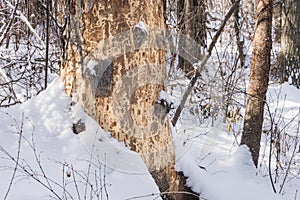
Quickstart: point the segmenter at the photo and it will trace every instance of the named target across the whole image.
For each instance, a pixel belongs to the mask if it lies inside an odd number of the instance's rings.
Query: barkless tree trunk
[[[165,108],[157,102],[161,90],[165,90],[166,70],[166,54],[165,50],[154,48],[148,48],[140,49],[146,39],[149,42],[161,41],[151,35],[150,28],[164,29],[165,25],[163,13],[163,1],[157,0],[130,0],[126,1],[114,0],[110,1],[76,0],[70,0],[70,23],[68,27],[70,35],[70,40],[68,44],[68,57],[61,71],[61,76],[65,83],[67,94],[77,93],[79,101],[87,113],[94,118],[105,131],[109,131],[112,136],[140,154],[163,195],[163,199],[199,199],[195,194],[185,187],[185,178],[182,173],[175,172],[175,155],[170,125]]]

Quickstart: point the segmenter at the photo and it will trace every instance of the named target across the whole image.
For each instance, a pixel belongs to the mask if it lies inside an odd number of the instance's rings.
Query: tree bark
[[[240,26],[240,15],[239,17],[240,9],[240,1],[238,1],[237,6],[234,12],[234,28],[235,34],[237,45],[238,50],[239,54],[240,66],[243,67],[245,66],[245,61],[244,46],[244,42],[242,38],[241,39]],[[232,3],[236,2],[234,1],[236,0],[231,0]]]
[[[169,121],[164,107],[157,102],[160,91],[165,89],[166,71],[165,51],[154,49],[139,49],[143,44],[143,39],[148,36],[150,41],[157,39],[136,26],[141,21],[149,28],[165,28],[163,12],[163,2],[159,0],[113,0],[109,1],[79,0],[71,0],[70,7],[70,23],[68,28],[70,36],[68,48],[68,57],[61,71],[61,76],[65,83],[67,93],[71,95],[77,93],[79,101],[87,113],[95,119],[105,131],[109,131],[112,136],[140,154],[162,193],[164,199],[194,199],[195,195],[186,195],[177,191],[184,191],[191,192],[185,185],[185,178],[182,173],[175,172],[175,155]],[[129,32],[120,37],[121,41],[109,40],[114,36]],[[124,52],[119,55],[115,52]]]
[[[282,13],[282,23],[281,46],[281,51],[279,57],[280,64],[281,70],[281,82],[288,81],[290,78],[290,83],[299,88],[300,86],[300,81],[299,77],[300,69],[300,56],[299,52],[300,48],[300,1],[289,0],[285,0],[281,7]]]
[[[256,19],[255,32],[253,44],[252,58],[250,68],[250,81],[247,96],[247,101],[243,133],[241,143],[248,146],[252,154],[253,162],[257,168],[258,162],[261,136],[263,120],[264,108],[265,97],[268,86],[270,65],[270,55],[272,44],[271,32],[272,26],[272,0],[256,0],[257,9],[256,10]]]

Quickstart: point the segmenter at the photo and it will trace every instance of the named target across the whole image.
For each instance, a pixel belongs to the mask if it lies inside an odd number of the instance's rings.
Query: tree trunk
[[[182,34],[190,38],[198,43],[203,47],[206,47],[206,0],[177,0],[177,18],[179,30],[183,33]],[[193,76],[194,70],[192,64],[185,61],[183,57],[179,56],[178,67],[182,69],[187,75],[189,77]],[[201,55],[201,49],[199,49],[199,55]],[[190,45],[185,44],[186,48]]]
[[[68,57],[61,71],[61,76],[65,83],[67,94],[77,93],[79,101],[87,113],[95,119],[105,131],[109,131],[114,138],[125,143],[129,147],[140,154],[162,193],[164,199],[192,199],[196,197],[177,193],[179,191],[189,191],[185,186],[185,177],[174,170],[175,157],[170,126],[165,107],[157,102],[160,91],[165,89],[166,71],[165,66],[165,51],[152,48],[142,49],[144,40],[151,41],[158,40],[144,29],[144,24],[148,28],[165,28],[163,12],[163,2],[159,0],[114,0],[110,1],[78,0],[72,0],[70,4],[70,24],[68,28],[70,35],[68,50]],[[108,39],[115,35],[117,39]]]
[[[281,51],[279,57],[281,69],[282,69],[281,82],[288,81],[290,78],[290,83],[291,83],[298,88],[300,87],[300,81],[299,77],[300,69],[300,56],[299,52],[300,48],[300,1],[289,0],[285,0],[282,6],[282,23],[281,46]]]
[[[270,53],[272,45],[271,31],[272,27],[272,0],[256,0],[257,9],[256,10],[256,18],[255,33],[254,37],[253,46],[252,58],[250,68],[250,80],[247,97],[247,101],[243,133],[242,137],[241,144],[245,144],[249,147],[255,165],[257,166],[258,162],[261,136],[263,120],[264,109],[264,105],[265,97],[268,86],[269,75],[270,65]]]
[[[234,28],[236,40],[238,50],[239,54],[240,65],[242,69],[245,65],[245,61],[244,46],[244,42],[241,35],[240,30],[241,26],[240,25],[240,15],[239,17],[240,9],[240,0],[239,0],[237,4],[237,6],[234,13]],[[236,0],[231,0],[232,3],[236,2],[234,1]]]

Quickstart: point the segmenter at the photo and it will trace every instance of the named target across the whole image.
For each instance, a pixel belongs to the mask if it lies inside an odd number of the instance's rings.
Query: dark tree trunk
[[[265,97],[268,86],[269,75],[270,65],[270,53],[272,46],[271,30],[272,28],[272,0],[256,0],[256,22],[251,64],[250,69],[250,81],[247,96],[247,101],[243,133],[241,143],[246,145],[249,147],[255,165],[257,166],[258,162],[261,136],[263,120],[264,108]]]
[[[240,9],[240,1],[238,1],[237,6],[234,13],[234,29],[236,38],[237,46],[239,54],[240,66],[243,67],[245,66],[245,62],[244,47],[244,42],[242,38],[241,39],[240,24],[240,15],[239,17]],[[232,3],[236,2],[234,1],[236,0],[231,0]]]
[[[300,87],[300,80],[299,76],[300,72],[300,52],[299,54],[300,46],[300,1],[290,0],[285,0],[281,7],[282,13],[282,23],[281,46],[281,51],[279,57],[280,64],[281,70],[281,82],[288,81],[298,88]]]
[[[48,72],[49,56],[49,45],[50,33],[49,29],[50,31],[50,5],[51,1],[47,0],[46,3],[46,50],[45,54],[46,52],[45,59],[45,70],[44,68],[45,73],[44,88],[45,89],[47,88],[48,78]]]
[[[190,38],[199,43],[202,47],[206,47],[206,0],[178,0],[177,3],[177,17],[179,30],[185,35]],[[180,56],[179,57],[178,67],[180,68],[190,77],[193,75],[194,69],[192,65],[184,60],[185,59]],[[201,49],[199,49],[199,55],[201,55]],[[184,45],[187,47],[190,45]]]

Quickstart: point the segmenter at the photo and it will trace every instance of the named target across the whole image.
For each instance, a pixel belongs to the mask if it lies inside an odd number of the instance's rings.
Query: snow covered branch
[[[9,1],[5,0],[5,1],[10,8],[13,9],[16,15],[20,20],[26,24],[30,31],[34,34],[41,44],[44,50],[46,47],[46,46],[42,39],[40,37],[32,26],[28,20],[24,15],[22,12],[17,9],[17,3],[16,6],[13,6]],[[0,46],[2,42],[2,41],[1,39],[0,42]],[[17,2],[18,4],[18,1]]]

